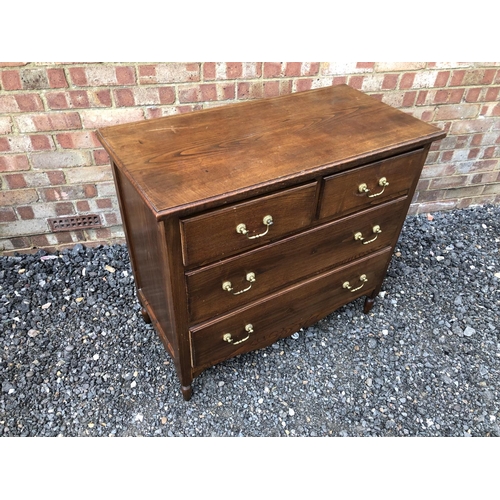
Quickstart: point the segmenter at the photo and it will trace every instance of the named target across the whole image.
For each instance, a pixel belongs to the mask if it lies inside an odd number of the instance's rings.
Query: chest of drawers
[[[313,323],[360,296],[366,296],[364,310],[369,312],[381,286],[431,143],[446,136],[444,132],[343,84],[274,98],[229,105],[197,112],[99,129],[98,136],[111,159],[126,237],[143,317],[152,323],[174,361],[185,400],[191,397],[193,379],[209,367],[237,355],[267,346]]]

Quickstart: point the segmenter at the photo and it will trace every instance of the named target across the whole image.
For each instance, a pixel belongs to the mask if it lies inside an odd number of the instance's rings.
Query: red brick
[[[5,178],[7,182],[10,189],[21,189],[26,187],[27,185],[23,174],[11,174],[9,175],[5,175]]]
[[[16,214],[15,214],[14,210],[10,207],[6,207],[4,208],[0,208],[0,222],[11,222],[17,220]]]
[[[482,85],[488,85],[492,84],[497,70],[495,69],[488,69],[484,71],[484,73],[483,78],[481,82]]]
[[[432,102],[435,104],[440,104],[449,103],[447,104],[459,103],[462,99],[465,89],[461,88],[462,89],[449,89],[437,90],[435,94],[434,98]]]
[[[468,157],[467,159],[474,159],[478,157],[480,150],[479,148],[473,148],[469,150]]]
[[[267,97],[275,97],[280,95],[280,82],[278,81],[266,81],[268,82],[264,82],[264,96]]]
[[[30,166],[26,155],[4,155],[0,157],[0,172],[15,171],[22,171],[29,170]]]
[[[473,184],[485,184],[495,182],[499,179],[498,178],[499,172],[485,172],[487,173],[475,174],[470,178],[470,183]]]
[[[88,201],[84,200],[80,201],[77,201],[76,204],[77,213],[88,212],[90,211],[90,207]]]
[[[66,180],[63,172],[59,170],[54,170],[56,171],[50,171],[46,172],[47,175],[51,185],[53,186],[57,185],[61,185],[65,184]]]
[[[156,83],[156,65],[142,65],[138,67],[139,80],[139,84]],[[205,66],[211,64],[215,64],[213,63],[205,63]],[[215,76],[215,70],[214,72],[214,78]]]
[[[33,208],[30,206],[21,206],[16,208],[17,211],[22,220],[29,220],[34,219],[35,215],[34,216]]]
[[[483,159],[490,159],[495,157],[495,152],[496,148],[495,146],[491,146],[487,148],[486,148],[483,153],[482,156]]]
[[[72,200],[84,198],[89,196],[86,196],[85,187],[79,185],[77,186],[65,186],[53,187],[39,188],[38,191],[40,195],[42,200],[48,202],[52,202],[66,200]]]
[[[408,89],[412,88],[414,82],[415,74],[416,73],[404,73],[401,78],[401,80],[399,86],[400,89]]]
[[[264,78],[271,78],[278,77],[282,76],[282,64],[278,62],[265,62],[264,65],[263,74]]]
[[[92,148],[101,146],[101,145],[94,131],[80,131],[78,132],[64,133],[56,135],[56,139],[60,146],[64,149],[77,149]]]
[[[467,93],[465,98],[466,102],[477,102],[481,91],[482,89],[478,87],[476,88],[472,88],[467,90]]]
[[[373,69],[375,65],[375,63],[373,62],[357,62],[356,64],[356,68],[371,69]]]
[[[444,87],[447,85],[451,72],[449,71],[441,71],[437,74],[434,86],[437,87]]]
[[[95,238],[96,239],[108,240],[111,236],[111,230],[108,228],[99,228],[94,230]]]
[[[54,236],[56,237],[58,244],[73,243],[72,235],[71,233],[73,232],[61,232],[59,233],[55,233]]]
[[[227,100],[234,100],[236,96],[236,87],[233,83],[229,83],[225,84],[221,83],[217,84],[218,92],[222,99]]]
[[[47,72],[50,88],[64,88],[68,87],[68,85],[64,71],[62,68],[52,68],[48,69],[47,68]]]
[[[55,209],[57,217],[58,216],[71,215],[75,213],[73,203],[69,202],[63,202],[55,204]]]
[[[336,85],[347,84],[347,76],[334,76],[332,80],[332,85]],[[314,80],[310,80],[311,82]]]
[[[302,63],[298,62],[287,62],[285,66],[285,76],[290,77],[302,76],[301,75],[301,71]]]
[[[118,89],[114,91],[114,92],[117,105],[122,107],[131,106],[135,105],[134,95],[132,89]]]
[[[27,62],[0,62],[0,67],[11,67],[20,66],[24,66],[28,64]]]
[[[192,102],[215,101],[221,99],[230,99],[234,98],[234,84],[203,84],[186,87],[182,87],[179,91],[179,101],[182,103]]]
[[[66,109],[70,107],[68,103],[67,94],[62,92],[55,93],[47,93],[46,96],[48,107],[51,109]]]
[[[134,69],[132,67],[124,66],[120,66],[115,68],[117,83],[120,85],[134,85],[136,82]]]
[[[466,71],[464,70],[455,70],[452,75],[451,80],[449,84],[451,86],[456,86],[461,85],[464,79]]]
[[[96,165],[105,165],[110,163],[110,158],[108,154],[105,150],[101,148],[102,149],[97,149],[93,151],[94,161]]]
[[[31,239],[32,243],[35,248],[52,248],[47,238],[47,236],[43,235],[36,235],[31,237]]]
[[[409,91],[404,93],[402,105],[404,106],[408,106],[409,107],[414,106],[417,93],[416,91]]]
[[[69,69],[70,76],[72,81],[74,85],[81,86],[86,86],[87,84],[87,78],[86,73],[84,68],[80,67],[74,67]]]
[[[110,226],[115,225],[118,223],[117,214],[113,212],[114,213],[105,213],[104,216],[106,224],[106,225]]]
[[[160,103],[163,104],[171,104],[175,102],[175,91],[173,87],[160,87],[159,89],[159,93]]]
[[[81,128],[81,122],[78,113],[74,112],[68,113],[48,113],[33,115],[23,115],[16,119],[21,132],[36,132],[77,129]]]
[[[392,90],[396,88],[399,75],[397,74],[385,74],[384,77],[382,84],[382,89],[387,90]]]
[[[229,79],[234,79],[241,78],[242,76],[242,64],[239,62],[229,62],[231,63],[226,63],[226,77]]]
[[[457,140],[456,142],[455,149],[462,149],[468,147],[470,137],[467,133],[467,135],[461,135],[457,136]]]
[[[441,160],[442,162],[446,162],[451,160],[453,156],[453,151],[451,150],[452,151],[447,151],[443,152],[441,156]]]
[[[462,89],[457,89],[451,90],[448,99],[448,103],[451,104],[460,103],[464,94],[465,90],[466,89],[460,88]]]
[[[206,101],[217,100],[217,88],[215,84],[203,84],[199,86],[201,98],[198,100],[202,101]]]
[[[87,198],[92,198],[96,196],[97,196],[97,190],[95,185],[91,184],[87,184],[83,186],[83,187],[86,199]]]
[[[42,135],[31,135],[30,138],[32,146],[34,150],[48,150],[52,149],[51,141],[50,140],[48,136]]]
[[[2,71],[1,74],[2,85],[4,90],[18,90],[22,89],[22,84],[20,79],[19,70],[8,70],[6,71]]]
[[[96,98],[92,100],[94,105],[100,107],[98,106],[112,107],[111,92],[109,89],[104,89],[96,92],[92,94]]]
[[[472,137],[471,144],[473,146],[478,146],[482,144],[483,134],[476,134]]]
[[[66,92],[54,92],[46,94],[47,102],[50,109],[59,109],[82,108],[86,108],[90,107],[89,97],[86,91],[82,90],[74,90]]]
[[[428,179],[420,179],[418,182],[416,190],[419,191],[423,191],[428,190],[430,184],[430,180]]]
[[[211,80],[215,79],[216,75],[216,63],[214,62],[205,62],[202,67],[203,77],[206,80]],[[149,67],[145,67],[145,72],[150,71]],[[145,74],[144,78],[148,78],[150,76]]]
[[[348,85],[355,89],[360,90],[362,89],[363,82],[364,80],[364,76],[359,75],[355,76],[350,76]]]
[[[312,89],[312,85],[314,80],[310,78],[303,78],[295,80],[295,87],[297,92],[308,90]]]
[[[16,95],[15,98],[20,111],[43,111],[43,104],[38,94],[29,93],[29,94]]]
[[[2,113],[14,113],[19,112],[19,108],[18,104],[14,95],[3,95],[5,96],[0,96],[0,109]]]
[[[428,92],[428,91],[424,90],[426,91],[419,91],[417,96],[416,105],[425,105]]]
[[[10,143],[8,139],[4,137],[0,137],[0,152],[7,152],[11,150],[11,148]]]
[[[500,87],[491,87],[486,89],[485,97],[485,101],[489,101],[494,102],[498,100],[499,93],[500,91]]]
[[[112,200],[109,198],[106,198],[102,199],[97,199],[96,202],[97,207],[100,209],[112,208]]]
[[[443,198],[443,190],[419,190],[418,193],[417,199],[419,203],[433,201],[437,201]]]
[[[259,81],[257,82],[239,82],[238,84],[237,91],[238,99],[244,100],[262,98],[263,96],[263,82]]]

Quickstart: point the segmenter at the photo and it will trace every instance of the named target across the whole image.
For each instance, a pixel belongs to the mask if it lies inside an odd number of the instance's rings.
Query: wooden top
[[[272,98],[243,102],[195,112],[103,128],[98,131],[98,137],[116,165],[136,187],[158,217],[174,211],[190,212],[192,208],[208,208],[222,202],[235,201],[249,195],[266,192],[271,185],[283,187],[293,182],[309,180],[322,174],[335,172],[335,167],[347,162],[352,166],[362,163],[368,156],[372,159],[382,158],[387,151],[400,152],[443,138],[445,132],[345,85],[338,85]]]

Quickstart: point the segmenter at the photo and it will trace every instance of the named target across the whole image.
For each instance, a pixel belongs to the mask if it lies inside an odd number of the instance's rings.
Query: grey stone
[[[468,326],[464,329],[463,334],[464,336],[469,337],[470,337],[476,333],[476,330]]]

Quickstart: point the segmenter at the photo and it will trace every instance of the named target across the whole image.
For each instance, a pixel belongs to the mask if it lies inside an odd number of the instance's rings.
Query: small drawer
[[[184,265],[189,266],[200,265],[211,262],[221,260],[236,253],[250,249],[280,238],[310,225],[315,211],[316,182],[305,185],[224,208],[215,210],[208,213],[181,220]]]
[[[190,330],[192,364],[195,372],[237,355],[264,347],[292,334],[301,328],[313,324],[339,307],[363,295],[367,295],[379,286],[383,279],[391,254],[391,248],[387,248],[347,265],[293,286],[283,291],[267,297],[249,306],[221,319]]]
[[[320,218],[326,218],[339,217],[386,201],[395,197],[407,194],[420,174],[425,158],[424,148],[416,151],[391,158],[351,170],[347,172],[334,175],[324,178],[324,187],[320,207]]]
[[[404,197],[341,219],[284,239],[277,242],[202,268],[186,273],[190,319],[192,325],[236,309],[296,282],[345,262],[350,262],[363,255],[394,244],[398,236],[406,211],[407,198]]]

